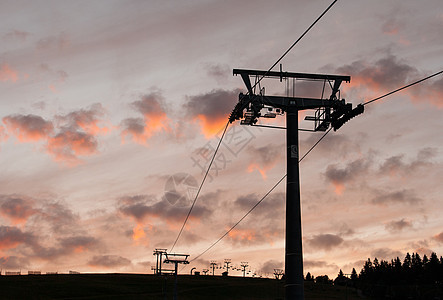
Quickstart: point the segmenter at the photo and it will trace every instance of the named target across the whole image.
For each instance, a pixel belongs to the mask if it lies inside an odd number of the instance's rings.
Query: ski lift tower
[[[230,123],[241,119],[241,125],[255,125],[260,117],[274,118],[278,115],[286,113],[287,170],[286,185],[286,215],[285,272],[285,299],[304,299],[301,211],[299,169],[299,161],[298,112],[302,110],[315,109],[315,115],[306,117],[306,120],[315,121],[313,131],[325,131],[331,126],[336,130],[353,117],[363,112],[364,106],[360,104],[352,110],[352,104],[346,104],[344,99],[340,99],[340,93],[339,89],[342,82],[350,82],[350,76],[283,72],[280,64],[280,71],[269,71],[238,69],[233,69],[233,74],[241,76],[249,93],[239,95],[239,101],[234,108],[229,118]],[[282,80],[292,78],[293,82],[297,79],[323,82],[323,90],[328,83],[332,91],[330,97],[321,99],[281,96],[271,96],[265,95],[265,89],[260,87],[260,83],[263,78],[272,78]],[[255,86],[251,85],[251,77],[255,79]]]
[[[178,254],[164,253],[166,258],[165,259],[164,263],[173,263],[175,266],[175,270],[174,275],[175,273],[174,293],[174,298],[172,299],[176,300],[177,298],[177,291],[178,271],[178,264],[189,264],[189,261],[187,260],[190,255],[186,254]]]

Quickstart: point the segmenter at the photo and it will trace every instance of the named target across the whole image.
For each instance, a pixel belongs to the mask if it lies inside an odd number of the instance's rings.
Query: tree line
[[[335,280],[330,279],[327,275],[323,275],[315,277],[308,272],[306,276],[306,281],[313,281],[316,283],[340,285],[357,288],[367,295],[380,298],[408,299],[432,299],[443,296],[443,256],[438,257],[434,251],[429,257],[426,255],[421,256],[417,253],[407,253],[403,261],[398,257],[389,261],[367,258],[359,274],[353,267],[351,274],[344,274],[341,268]]]

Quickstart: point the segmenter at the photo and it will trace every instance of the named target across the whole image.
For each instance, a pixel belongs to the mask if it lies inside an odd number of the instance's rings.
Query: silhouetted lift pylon
[[[241,125],[255,125],[260,117],[275,117],[280,114],[286,113],[287,170],[286,187],[286,220],[285,253],[285,299],[304,299],[301,211],[299,170],[299,161],[298,112],[302,110],[316,109],[315,115],[306,117],[306,120],[314,121],[314,131],[325,131],[331,126],[336,130],[354,116],[363,113],[365,107],[361,104],[352,110],[352,103],[345,103],[345,99],[340,99],[339,89],[342,82],[350,82],[350,76],[300,73],[283,72],[280,66],[280,71],[268,71],[237,69],[232,70],[234,75],[241,75],[248,91],[247,95],[240,93],[239,100],[229,118],[230,123],[241,119]],[[282,96],[271,96],[265,95],[265,89],[258,88],[259,94],[255,93],[260,82],[263,78],[288,79],[288,78],[321,81],[328,83],[331,88],[332,92],[329,98],[322,99]],[[251,77],[255,77],[255,86],[251,85]]]

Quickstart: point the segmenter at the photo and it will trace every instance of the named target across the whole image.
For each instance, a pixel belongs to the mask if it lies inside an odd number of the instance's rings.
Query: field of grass
[[[59,274],[55,275],[36,275],[0,276],[0,299],[112,299],[173,299],[174,277],[170,276],[158,277],[153,275],[139,274]],[[202,276],[180,275],[178,279],[178,299],[184,300],[217,299],[271,299],[284,299],[284,291],[283,282],[272,279],[211,276]],[[329,285],[315,284],[311,282],[305,282],[305,299],[369,299],[359,296],[356,290],[349,288]]]

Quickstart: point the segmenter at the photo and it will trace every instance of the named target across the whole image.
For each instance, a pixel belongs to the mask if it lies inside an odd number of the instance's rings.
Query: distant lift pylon
[[[299,170],[299,161],[298,112],[302,110],[316,109],[315,115],[306,117],[306,120],[314,121],[314,131],[326,131],[331,125],[336,131],[348,120],[364,112],[364,106],[360,104],[354,110],[351,103],[346,104],[344,99],[339,99],[339,89],[342,82],[350,82],[350,76],[317,74],[295,73],[279,71],[269,71],[234,69],[232,74],[241,76],[249,93],[239,95],[239,101],[234,108],[229,118],[230,123],[240,119],[242,125],[255,125],[260,117],[276,117],[262,110],[268,108],[274,109],[278,113],[286,113],[287,172],[286,185],[286,215],[285,258],[285,299],[304,299],[303,274],[302,232]],[[258,83],[264,78],[286,79],[291,78],[310,80],[317,80],[327,82],[331,88],[332,92],[329,98],[322,99],[282,96],[266,96],[263,88],[256,94]],[[251,85],[251,77],[255,78],[255,86]]]

